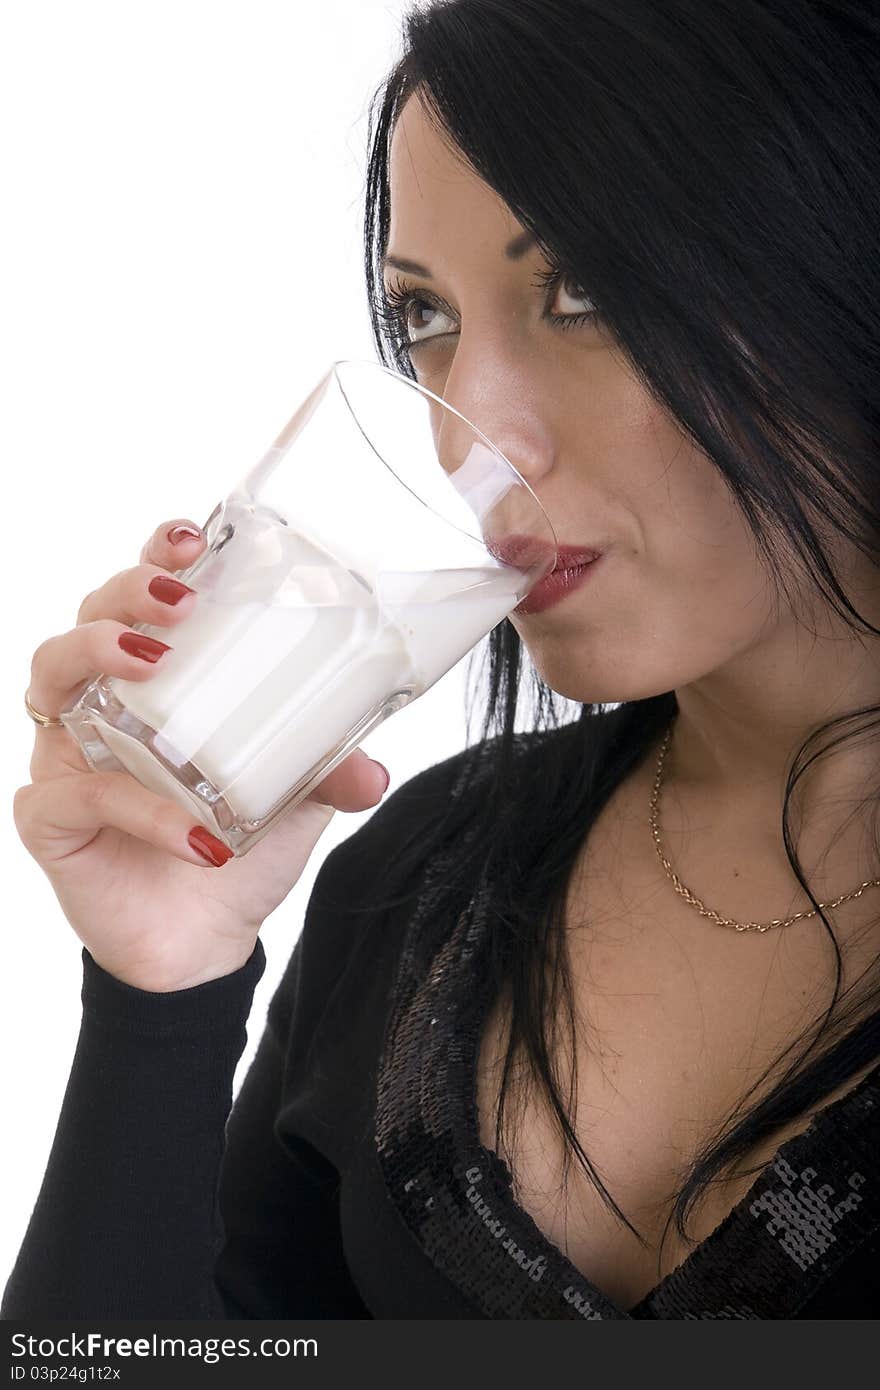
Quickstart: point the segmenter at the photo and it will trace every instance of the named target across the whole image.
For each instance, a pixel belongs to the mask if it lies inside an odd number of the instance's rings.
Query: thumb
[[[368,809],[378,804],[384,795],[390,782],[390,775],[381,763],[374,761],[361,749],[355,749],[314,788],[305,799],[327,804],[339,810],[353,812]]]

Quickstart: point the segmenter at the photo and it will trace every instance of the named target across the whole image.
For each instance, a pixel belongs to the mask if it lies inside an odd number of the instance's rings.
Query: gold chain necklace
[[[775,920],[764,923],[751,922],[743,924],[720,916],[710,909],[681,882],[662,850],[658,823],[660,791],[662,785],[664,765],[672,735],[672,726],[669,727],[661,745],[650,805],[650,823],[658,855],[667,875],[672,881],[677,892],[702,915],[708,917],[719,925],[731,927],[741,932],[751,930],[764,932],[773,928],[789,926],[797,921],[813,917],[819,909],[797,913],[785,920]],[[835,908],[845,902],[859,897],[867,887],[880,886],[880,878],[864,882],[858,889],[837,898],[832,902],[820,904],[821,908]]]

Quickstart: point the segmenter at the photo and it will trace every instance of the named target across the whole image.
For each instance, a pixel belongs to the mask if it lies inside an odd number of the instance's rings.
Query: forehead
[[[435,275],[442,272],[446,263],[459,263],[470,253],[499,255],[502,247],[523,228],[507,205],[467,163],[464,157],[429,119],[417,94],[412,94],[402,108],[392,136],[389,165],[390,209],[389,251],[427,261]]]

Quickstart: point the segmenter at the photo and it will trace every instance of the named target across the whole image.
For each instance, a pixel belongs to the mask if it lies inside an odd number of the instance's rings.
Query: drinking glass
[[[556,564],[556,539],[551,523],[528,483],[482,432],[432,392],[376,361],[334,361],[264,456],[215,507],[206,525],[207,549],[180,577],[198,592],[193,613],[173,628],[172,647],[146,683],[99,675],[60,716],[94,770],[127,770],[145,786],[180,803],[237,855],[243,855],[385,719],[427,691],[526,596]],[[167,630],[139,622],[133,629],[164,640]]]

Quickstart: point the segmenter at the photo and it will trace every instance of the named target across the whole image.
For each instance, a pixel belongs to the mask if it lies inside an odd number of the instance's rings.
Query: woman
[[[98,670],[148,680],[157,654],[119,651],[127,621],[175,625],[199,599],[173,586],[206,542],[198,527],[159,527],[132,568],[84,599],[75,631],[46,640],[33,657],[29,711],[38,721],[31,784],[16,793],[16,823],[84,946],[83,1027],[44,1183],[2,1305],[6,1316],[702,1318],[868,1317],[877,1312],[878,960],[880,863],[875,817],[880,613],[878,430],[880,24],[867,0],[451,0],[410,13],[404,53],[375,106],[367,186],[366,275],[379,353],[475,421],[523,471],[567,544],[600,554],[553,608],[513,614],[492,633],[488,708],[480,742],[406,783],[324,861],[254,1063],[229,1114],[232,1078],[263,957],[258,928],[295,882],[334,810],[374,806],[384,779],[356,752],[249,854],[205,885],[185,814],[120,774],[90,774],[54,718],[78,684]],[[531,730],[515,733],[524,646],[539,699]],[[561,724],[553,691],[581,705],[577,719]]]

